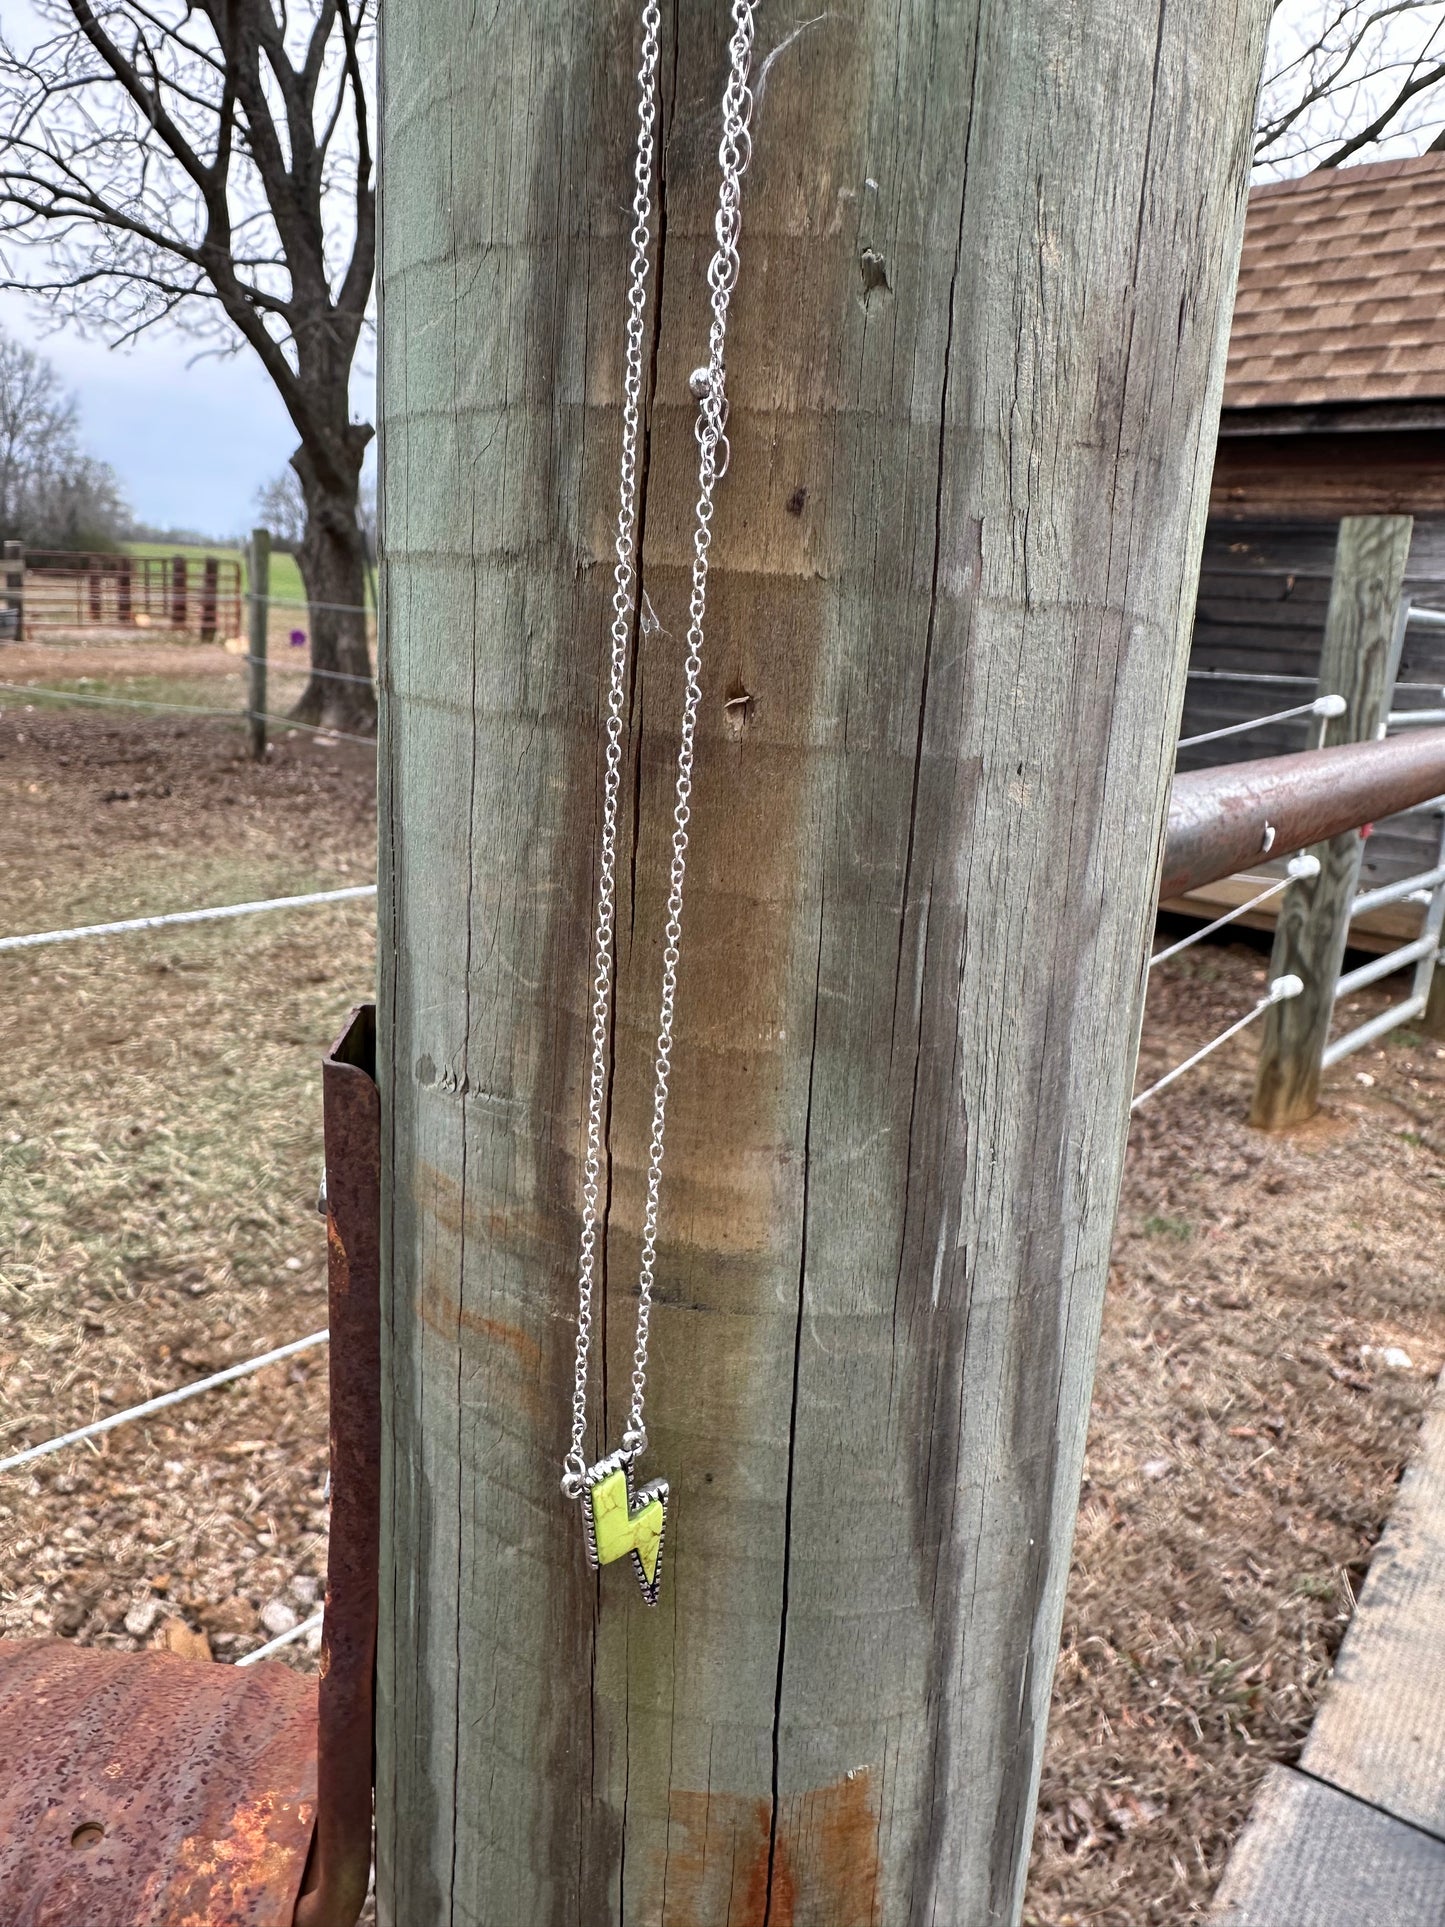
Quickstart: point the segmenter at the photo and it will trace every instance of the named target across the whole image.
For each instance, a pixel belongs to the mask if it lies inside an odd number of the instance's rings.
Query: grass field
[[[305,601],[305,592],[296,558],[288,553],[273,552],[270,565],[270,593],[277,602],[300,604]],[[202,546],[148,542],[126,543],[127,552],[136,557],[169,557],[177,555],[200,558],[210,555],[242,561],[244,575],[244,550],[235,546]]]

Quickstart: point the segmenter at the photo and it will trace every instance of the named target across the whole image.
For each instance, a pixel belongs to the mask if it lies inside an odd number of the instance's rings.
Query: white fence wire
[[[1151,956],[1148,967],[1152,969],[1158,964],[1178,954],[1246,915],[1285,890],[1295,881],[1311,880],[1318,876],[1321,866],[1318,858],[1309,853],[1302,853],[1290,859],[1286,875],[1275,881],[1255,896],[1232,908],[1211,922],[1202,926]]]
[[[1301,995],[1305,985],[1297,975],[1288,974],[1276,979],[1270,984],[1266,995],[1256,1005],[1201,1048],[1133,1098],[1130,1108],[1132,1113],[1206,1058],[1274,1005]]]
[[[106,923],[0,937],[0,953],[174,926],[238,918],[250,915],[376,897],[376,885],[370,884],[291,896],[127,919]]]
[[[94,1422],[25,1449],[0,1460],[0,1473],[17,1470],[50,1454],[97,1437],[126,1424],[138,1421],[328,1342],[329,1329],[323,1329]]]
[[[317,1610],[296,1625],[277,1635],[261,1646],[238,1658],[234,1663],[238,1667],[248,1666],[270,1657],[275,1653],[292,1644],[300,1641],[321,1628],[324,1620],[324,1607]]]
[[[1276,723],[1311,714],[1327,720],[1344,714],[1347,706],[1345,698],[1338,694],[1327,694],[1305,703],[1181,739],[1177,747],[1183,749],[1244,733]]]

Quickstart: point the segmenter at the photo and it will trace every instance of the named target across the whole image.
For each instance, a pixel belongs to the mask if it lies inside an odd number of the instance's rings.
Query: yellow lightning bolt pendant
[[[631,1555],[643,1596],[649,1606],[657,1603],[661,1574],[661,1554],[670,1493],[666,1481],[656,1480],[634,1492],[631,1453],[619,1452],[588,1469],[583,1497],[587,1553],[594,1569]]]

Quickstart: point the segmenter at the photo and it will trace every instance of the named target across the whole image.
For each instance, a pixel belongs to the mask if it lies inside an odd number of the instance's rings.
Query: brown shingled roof
[[[1445,399],[1445,152],[1415,158],[1348,167],[1257,188],[1251,191],[1224,395],[1226,408]]]

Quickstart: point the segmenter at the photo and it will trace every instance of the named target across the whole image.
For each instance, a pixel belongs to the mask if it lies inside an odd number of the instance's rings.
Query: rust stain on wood
[[[480,1209],[469,1199],[464,1209],[462,1185],[432,1164],[422,1165],[417,1188],[417,1202],[423,1213],[448,1240],[498,1244],[508,1250],[530,1256],[547,1237],[546,1229],[540,1216],[511,1210]]]
[[[491,1381],[496,1389],[503,1378],[513,1389],[518,1402],[534,1417],[541,1416],[546,1386],[542,1348],[530,1335],[508,1322],[473,1311],[458,1303],[452,1292],[434,1281],[424,1283],[416,1298],[417,1315],[430,1332],[448,1344],[459,1344],[464,1354],[475,1356],[484,1353],[496,1377]]]
[[[847,1773],[840,1781],[802,1798],[792,1857],[808,1887],[810,1913],[799,1916],[799,1927],[827,1922],[836,1927],[880,1927],[879,1860],[880,1803],[868,1768],[860,1767]]]
[[[868,1768],[860,1768],[821,1788],[782,1800],[775,1830],[771,1800],[725,1792],[674,1790],[669,1801],[669,1848],[638,1917],[660,1919],[663,1927],[786,1927],[882,1927],[879,1910],[878,1799]]]
[[[745,1927],[764,1918],[753,1889],[761,1854],[765,1900],[770,1801],[725,1792],[672,1789],[668,1803],[667,1851],[655,1868],[650,1885],[642,1897],[641,1917],[659,1917],[662,1927],[701,1927],[701,1923],[722,1920],[729,1927]]]

